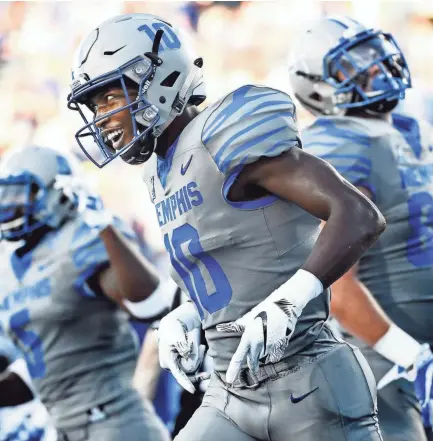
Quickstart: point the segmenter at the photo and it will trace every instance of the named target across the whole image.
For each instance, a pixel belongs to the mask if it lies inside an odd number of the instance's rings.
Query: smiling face
[[[98,129],[106,146],[114,151],[119,150],[133,140],[134,136],[132,117],[128,107],[107,117],[96,123]],[[126,97],[123,88],[120,86],[113,86],[95,95],[88,101],[88,105],[94,113],[95,119],[105,116],[104,115],[126,106],[135,100],[138,92],[136,88],[132,87],[127,87],[128,97]]]

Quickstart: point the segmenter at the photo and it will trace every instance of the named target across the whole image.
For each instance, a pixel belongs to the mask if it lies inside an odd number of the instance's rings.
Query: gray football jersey
[[[6,358],[9,364],[13,363],[15,361],[21,357],[21,355],[10,339],[0,331],[0,356],[2,356]]]
[[[185,129],[163,158],[153,155],[145,165],[144,178],[154,205],[166,248],[171,258],[173,278],[194,302],[201,317],[216,370],[225,371],[240,339],[239,334],[221,334],[216,331],[216,324],[236,320],[268,296],[291,276],[304,262],[310,253],[318,235],[320,221],[295,205],[270,194],[263,198],[247,202],[233,202],[228,199],[229,189],[244,166],[265,157],[275,157],[300,144],[295,121],[295,108],[291,98],[282,92],[264,87],[244,86],[229,94],[200,113]],[[327,291],[308,304],[298,322],[287,356],[297,352],[317,338],[328,315],[329,296]]]
[[[108,262],[108,256],[102,241],[99,237],[97,228],[92,228],[86,221],[86,211],[67,223],[60,229],[47,234],[33,250],[20,258],[5,245],[0,255],[0,326],[24,355],[38,394],[55,419],[65,420],[99,403],[115,398],[130,384],[137,354],[136,340],[129,324],[127,315],[110,300],[94,293],[87,284],[87,280]],[[116,225],[132,238],[119,221]]]
[[[369,249],[361,259],[359,265],[359,279],[364,283],[386,311],[397,324],[420,340],[433,342],[433,328],[431,324],[433,309],[433,141],[430,127],[408,116],[396,113],[392,115],[392,121],[369,118],[347,117],[330,117],[320,118],[303,132],[302,137],[305,150],[328,161],[349,181],[356,186],[367,188],[373,196],[373,200],[386,218],[387,228],[373,247]],[[417,302],[421,307],[410,308]],[[410,311],[416,312],[416,317]]]

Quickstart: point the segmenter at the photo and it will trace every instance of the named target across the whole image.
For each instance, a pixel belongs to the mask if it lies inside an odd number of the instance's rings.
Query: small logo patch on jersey
[[[292,403],[298,403],[316,391],[319,387],[316,387],[316,388],[307,393],[302,395],[298,397],[294,397],[292,392],[291,396],[290,394],[290,399]]]
[[[150,195],[152,203],[154,202],[156,198],[155,182],[155,178],[153,175],[150,179],[151,186],[151,190]]]
[[[191,163],[193,156],[194,155],[191,155],[188,161],[185,165],[185,167],[182,163],[181,168],[181,175],[185,175],[185,174],[187,171]]]

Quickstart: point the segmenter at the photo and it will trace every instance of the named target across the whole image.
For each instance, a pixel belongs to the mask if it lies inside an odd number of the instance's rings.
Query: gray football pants
[[[170,436],[168,431],[160,419],[156,414],[152,405],[148,402],[142,400],[136,395],[134,390],[134,394],[130,393],[128,396],[112,402],[107,403],[90,412],[83,415],[83,419],[81,424],[75,424],[71,427],[58,430],[59,434],[58,441],[170,441]],[[93,421],[91,415],[101,416]]]
[[[272,441],[382,441],[376,415],[376,391],[374,379],[368,364],[358,349],[340,341],[331,347],[327,352],[316,357],[297,354],[275,364],[261,367],[258,376],[261,381],[254,387],[248,379],[247,370],[243,371],[244,378],[243,387],[228,387],[221,375],[214,373],[202,404],[185,427],[174,440],[179,441],[251,441],[255,440]]]
[[[422,421],[420,407],[416,397],[413,384],[405,380],[399,380],[390,384],[378,392],[378,417],[384,441],[427,441]],[[369,363],[377,382],[393,367],[393,364],[368,347],[363,346],[361,350]]]

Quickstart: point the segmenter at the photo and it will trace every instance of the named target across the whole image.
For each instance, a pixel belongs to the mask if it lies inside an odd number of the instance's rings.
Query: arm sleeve
[[[93,286],[89,281],[98,273],[110,265],[108,253],[102,240],[99,236],[100,231],[106,225],[103,224],[99,227],[86,223],[86,217],[84,214],[78,224],[72,240],[71,249],[72,260],[78,274],[74,282],[74,287],[79,294],[86,297],[96,297],[101,294],[96,292],[91,286]],[[139,249],[138,239],[134,231],[123,221],[114,216],[113,221],[114,226],[123,234],[126,239]],[[94,213],[92,213],[92,218],[94,223]]]
[[[337,121],[325,119],[319,119],[311,126],[304,131],[302,137],[305,151],[319,157],[333,165],[338,172],[347,180],[355,186],[367,188],[375,196],[375,191],[371,183],[371,179],[372,163],[371,159],[372,149],[372,140],[363,127],[355,123],[348,118],[342,118]]]
[[[244,86],[228,95],[222,100],[210,114],[203,127],[202,138],[203,144],[209,152],[220,172],[224,174],[227,179],[223,189],[226,194],[237,176],[245,165],[253,163],[262,157],[276,157],[295,146],[301,147],[296,121],[295,105],[289,96],[283,92],[265,87],[249,86]]]

